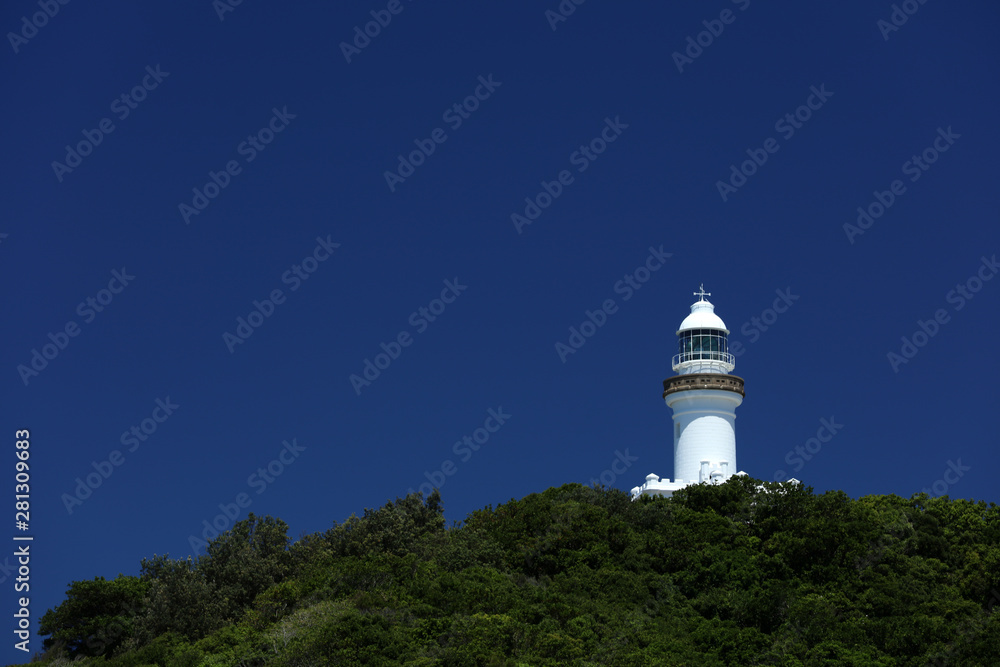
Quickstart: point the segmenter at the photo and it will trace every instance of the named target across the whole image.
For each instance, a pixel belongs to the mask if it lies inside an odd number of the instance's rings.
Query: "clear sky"
[[[435,482],[449,519],[556,485],[595,479],[628,491],[651,472],[672,478],[670,413],[660,397],[681,322],[702,282],[740,349],[735,373],[746,379],[746,399],[737,412],[738,468],[766,480],[783,471],[821,490],[909,496],[923,490],[997,502],[998,239],[998,4],[987,0],[810,3],[717,0],[713,3],[609,2],[241,2],[50,4],[18,0],[2,5],[4,163],[0,262],[5,288],[2,392],[7,536],[31,534],[30,610],[34,619],[59,602],[69,581],[137,572],[142,556],[194,554],[206,525],[251,512],[283,518],[295,538]],[[16,429],[30,430],[30,528],[19,532],[14,515]],[[16,608],[11,556],[0,571],[3,609]],[[4,659],[24,657],[4,642]]]

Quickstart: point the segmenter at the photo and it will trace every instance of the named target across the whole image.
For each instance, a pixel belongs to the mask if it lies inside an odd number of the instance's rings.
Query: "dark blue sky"
[[[738,467],[765,480],[782,470],[821,490],[910,496],[924,488],[995,502],[998,302],[998,240],[997,4],[986,0],[910,2],[894,18],[891,2],[766,3],[760,2],[581,4],[538,3],[314,2],[278,5],[248,0],[219,15],[221,2],[145,5],[70,2],[48,19],[37,2],[4,3],[4,163],[0,266],[5,283],[4,493],[14,496],[15,429],[31,430],[31,611],[34,619],[61,600],[69,581],[136,572],[142,556],[187,556],[208,522],[224,511],[278,515],[297,537],[439,480],[448,519],[556,485],[599,478],[627,491],[652,471],[671,478],[670,413],[660,397],[681,322],[701,282],[742,348],[735,373],[746,379],[746,400],[737,412]],[[558,352],[589,312],[603,324],[572,354]],[[820,450],[798,454],[825,419],[843,426]],[[14,609],[13,576],[1,571],[4,608]],[[24,657],[5,643],[4,658]]]

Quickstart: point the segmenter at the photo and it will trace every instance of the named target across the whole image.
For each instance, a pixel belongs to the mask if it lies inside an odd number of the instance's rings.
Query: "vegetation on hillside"
[[[446,529],[438,492],[425,499],[415,493],[290,544],[283,521],[253,515],[210,543],[207,554],[193,561],[157,556],[142,562],[141,575],[73,582],[64,601],[41,618],[48,664],[127,666],[504,665],[995,665],[1000,663],[1000,513],[997,505],[927,497],[868,496],[855,500],[838,491],[815,495],[811,488],[736,477],[721,486],[693,485],[669,499],[631,501],[624,492],[567,485],[472,513],[462,525]]]

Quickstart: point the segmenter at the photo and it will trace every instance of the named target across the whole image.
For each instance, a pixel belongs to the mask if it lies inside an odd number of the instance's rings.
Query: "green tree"
[[[250,512],[247,519],[236,522],[232,528],[211,541],[207,547],[207,553],[198,560],[195,569],[218,595],[221,603],[225,606],[224,617],[234,620],[253,603],[256,597],[271,587],[284,581],[291,568],[291,557],[288,550],[287,523],[269,516],[259,517]]]
[[[811,488],[739,477],[720,485],[694,485],[669,498],[632,500],[621,491],[570,484],[473,512],[462,525],[445,530],[439,495],[412,494],[289,545],[284,522],[252,516],[209,544],[208,553],[196,562],[157,557],[142,562],[142,577],[72,583],[65,602],[42,618],[52,659],[65,653],[109,667],[355,664],[454,665],[854,665],[995,664],[1000,647],[1000,509],[996,505],[944,498],[869,496],[856,500],[837,490],[816,495]],[[88,640],[111,636],[98,659],[87,658]]]
[[[144,613],[138,623],[138,641],[140,645],[151,641],[158,636],[169,633],[176,633],[192,640],[200,638],[225,625],[228,606],[218,594],[216,587],[198,570],[191,559],[180,560],[154,555],[153,559],[143,559],[141,578],[149,584]]]
[[[414,493],[395,500],[376,510],[366,509],[361,519],[353,515],[341,524],[336,524],[324,534],[332,552],[335,556],[357,556],[380,553],[403,555],[411,550],[417,541],[424,536],[444,530],[445,523],[439,491],[435,490],[424,501],[421,493]]]
[[[53,609],[48,610],[40,619],[40,634],[48,635],[43,644],[47,650],[62,647],[71,657],[112,655],[135,632],[135,620],[142,610],[144,598],[150,583],[139,578],[120,574],[110,582],[101,577],[88,581],[72,582],[67,591],[66,600]]]

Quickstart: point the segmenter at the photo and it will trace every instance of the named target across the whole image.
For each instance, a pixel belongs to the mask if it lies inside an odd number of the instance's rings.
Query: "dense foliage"
[[[49,664],[128,666],[387,665],[992,665],[1000,662],[1000,506],[945,498],[870,496],[854,500],[839,491],[816,495],[808,488],[759,482],[743,476],[719,486],[691,486],[671,498],[631,502],[623,492],[570,485],[472,513],[463,524],[446,530],[437,491],[425,500],[414,494],[290,544],[283,521],[251,515],[211,543],[207,554],[196,560],[174,560],[161,556],[142,562],[141,576],[71,583],[64,602],[41,618]]]

